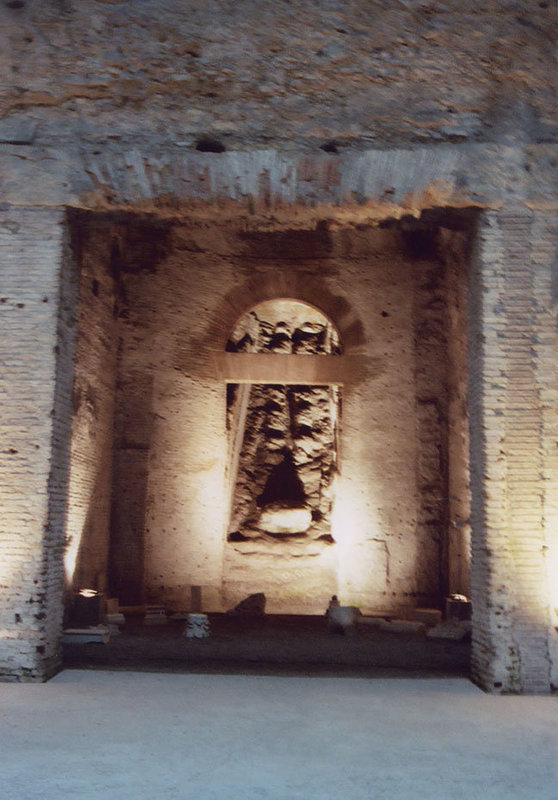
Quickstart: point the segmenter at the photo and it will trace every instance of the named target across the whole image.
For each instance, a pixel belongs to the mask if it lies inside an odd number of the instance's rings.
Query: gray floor
[[[178,674],[68,670],[44,685],[0,684],[0,794],[3,800],[48,800],[61,798],[126,800],[432,800],[558,800],[558,698],[486,696],[465,679],[385,679]]]

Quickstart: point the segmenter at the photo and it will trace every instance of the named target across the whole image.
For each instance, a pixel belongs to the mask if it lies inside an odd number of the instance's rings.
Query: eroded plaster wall
[[[367,611],[404,611],[423,604],[439,604],[445,587],[441,577],[447,569],[448,487],[448,296],[446,272],[436,231],[410,234],[397,229],[352,228],[246,232],[175,223],[159,233],[159,246],[139,263],[134,245],[122,251],[119,279],[123,301],[118,322],[120,338],[116,400],[111,572],[113,589],[126,603],[143,599],[173,607],[188,606],[191,585],[201,585],[205,608],[223,611],[254,591],[266,592],[269,612],[321,613],[332,594]],[[231,328],[223,331],[223,304],[230,304],[245,312],[262,299],[291,296],[319,307],[328,295],[360,331],[341,346],[360,353],[368,366],[340,389],[339,470],[334,479],[333,541],[294,555],[288,545],[267,548],[228,540],[229,501],[225,382],[219,378],[213,356],[224,351],[236,317],[229,312]],[[420,416],[422,407],[436,409],[434,418]],[[147,225],[142,233],[146,241],[154,239]]]

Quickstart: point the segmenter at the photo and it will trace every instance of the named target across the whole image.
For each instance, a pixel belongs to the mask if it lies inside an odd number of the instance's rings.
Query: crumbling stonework
[[[121,597],[181,602],[197,584],[211,609],[254,592],[230,558],[225,383],[261,374],[274,386],[281,370],[313,387],[316,376],[333,375],[343,399],[332,523],[333,538],[308,565],[277,572],[277,587],[300,585],[317,606],[333,593],[364,607],[410,608],[453,589],[467,592],[470,524],[474,679],[490,691],[548,691],[558,685],[557,509],[556,236],[555,8],[550,2],[351,2],[216,0],[200,5],[180,1],[25,0],[0,6],[0,222],[3,340],[0,664],[6,678],[45,678],[59,663],[64,537],[83,542],[75,580],[104,582]],[[317,305],[340,332],[344,350],[338,357],[305,355],[306,365],[256,353],[249,364],[224,351],[236,321],[259,302],[286,297]],[[467,433],[471,439],[469,516]],[[71,426],[72,381],[77,413]],[[77,271],[82,271],[79,309]]]
[[[274,147],[301,150],[321,148],[334,154],[353,147],[389,149],[415,145],[475,141],[515,142],[519,125],[532,141],[551,141],[553,136],[553,93],[548,72],[553,55],[553,3],[487,0],[433,2],[294,0],[290,2],[211,0],[202,4],[180,0],[145,0],[141,3],[106,0],[54,0],[39,2],[28,0],[18,4],[2,4],[2,73],[14,76],[12,87],[7,80],[1,97],[5,141],[31,141],[39,146],[55,141],[64,147],[77,141],[95,150],[125,139],[134,146],[199,148],[200,152]]]
[[[337,388],[279,385],[255,385],[231,388],[228,405],[229,437],[241,440],[238,456],[231,452],[235,474],[230,476],[233,496],[228,541],[240,542],[257,538],[269,541],[270,536],[284,538],[290,536],[331,541],[332,482],[336,467],[337,433]],[[288,316],[274,324],[260,318],[252,311],[251,318],[257,327],[254,338],[246,331],[238,341],[231,340],[228,348],[234,351],[304,353],[326,353],[332,350],[332,330],[326,319],[316,323],[307,319],[294,328]],[[235,413],[235,405],[243,402],[247,405],[244,414]],[[312,310],[307,308],[307,317],[312,316]],[[233,429],[240,424],[243,431]]]

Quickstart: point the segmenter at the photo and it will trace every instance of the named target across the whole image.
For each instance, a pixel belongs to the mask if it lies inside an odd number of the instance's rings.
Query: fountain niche
[[[321,573],[324,585],[318,590],[320,610],[333,583],[332,558],[328,550],[335,544],[331,529],[335,477],[338,467],[338,432],[340,405],[340,390],[338,386],[246,383],[227,385],[228,476],[230,508],[225,559],[225,586],[229,577],[263,589],[264,582],[276,597],[284,597],[285,610],[306,610],[315,603],[316,574],[312,580],[313,592],[301,575],[307,568]],[[331,322],[315,308],[295,300],[275,300],[261,303],[237,322],[227,346],[230,352],[332,355],[340,353],[339,337]]]

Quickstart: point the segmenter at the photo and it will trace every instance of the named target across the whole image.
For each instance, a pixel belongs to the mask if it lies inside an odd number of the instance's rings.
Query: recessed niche
[[[251,383],[229,386],[227,394],[227,425],[229,440],[229,481],[231,496],[228,541],[238,548],[240,543],[259,541],[262,546],[271,539],[319,541],[323,547],[331,543],[332,480],[337,468],[337,445],[339,414],[339,387],[325,385],[317,386]],[[281,299],[262,303],[239,320],[226,347],[231,352],[330,355],[341,352],[339,338],[333,325],[320,311],[299,301]]]

